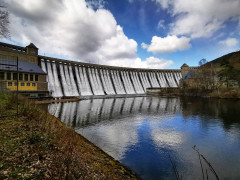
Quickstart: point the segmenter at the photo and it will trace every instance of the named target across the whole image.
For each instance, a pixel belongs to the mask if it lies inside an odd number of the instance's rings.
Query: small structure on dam
[[[20,64],[24,62],[42,69],[36,72],[34,66],[31,72],[20,72],[19,77],[20,86],[21,88],[21,83],[28,83],[33,86],[35,82],[38,88],[22,89],[20,88],[20,91],[30,92],[35,91],[39,95],[40,93],[49,91],[50,95],[55,98],[79,96],[104,95],[114,95],[137,94],[145,94],[147,88],[159,88],[172,87],[176,88],[179,87],[182,76],[182,71],[179,69],[146,69],[132,68],[108,66],[102,65],[71,61],[38,55],[38,48],[31,43],[30,45],[26,47],[16,46],[4,43],[0,43],[0,60],[14,61],[18,55]],[[9,71],[3,68],[0,68],[0,81],[6,82],[3,86],[10,90],[15,90],[6,85],[10,82],[14,82],[16,80],[7,78]],[[24,78],[20,78],[24,76],[29,73],[29,79]],[[33,82],[31,76],[35,81]]]

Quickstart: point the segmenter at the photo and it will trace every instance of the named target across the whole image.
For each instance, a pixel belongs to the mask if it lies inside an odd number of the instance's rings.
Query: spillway
[[[39,64],[43,70],[47,75],[48,88],[52,97],[64,97],[101,95],[115,95],[138,94],[145,94],[147,88],[154,88],[179,87],[180,83],[179,83],[182,77],[181,70],[146,69],[127,68],[108,66],[76,62],[57,59],[52,59],[47,57],[41,56]]]

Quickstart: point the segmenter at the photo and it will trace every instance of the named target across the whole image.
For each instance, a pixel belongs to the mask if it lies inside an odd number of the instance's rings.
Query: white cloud
[[[144,43],[141,44],[143,49],[147,49],[148,52],[157,53],[166,53],[178,51],[182,51],[187,49],[191,47],[190,42],[190,38],[182,37],[178,38],[177,36],[168,36],[163,38],[155,36],[154,37],[153,35],[150,46]]]
[[[235,38],[230,38],[223,40],[219,42],[221,44],[228,47],[232,47],[237,45],[238,44],[238,40]]]
[[[158,59],[160,58],[152,57],[152,56],[148,58],[147,57],[146,61],[143,62],[145,68],[161,69],[168,67],[173,64],[173,61],[172,60]]]
[[[166,28],[164,24],[166,22],[164,20],[160,20],[158,23],[157,28],[160,29],[165,29]]]
[[[214,32],[224,27],[224,23],[231,18],[236,18],[237,20],[240,15],[240,0],[208,0],[210,1],[204,0],[198,0],[194,1],[184,0],[154,0],[162,6],[162,8],[167,9],[172,16],[176,18],[171,26],[171,30],[170,34],[177,35],[184,35],[189,36],[192,38],[208,37],[212,36]]]
[[[115,59],[115,60],[110,62],[109,65],[114,66],[126,67],[139,68],[159,69],[163,69],[168,67],[172,65],[173,63],[173,61],[171,60],[160,59],[152,56],[147,58],[143,61],[143,60],[139,58],[131,59],[126,58],[124,59]]]
[[[21,2],[17,0],[3,0],[3,5],[6,6],[10,14],[10,25],[11,41],[27,45],[32,42],[43,52],[53,56],[62,56],[71,59],[79,59],[83,61],[108,65],[113,65],[130,66],[139,62],[138,67],[145,64],[141,59],[137,58],[136,54],[137,50],[137,43],[134,39],[129,39],[124,33],[122,28],[117,23],[114,17],[110,11],[104,9],[104,0],[91,0],[87,2],[84,0],[54,0],[50,1],[46,0],[22,0]]]

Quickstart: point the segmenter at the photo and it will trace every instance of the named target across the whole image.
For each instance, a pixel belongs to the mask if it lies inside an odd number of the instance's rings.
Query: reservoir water
[[[202,179],[202,171],[198,154],[193,148],[194,145],[204,157],[210,162],[220,179],[240,179],[240,101],[232,100],[192,98],[171,98],[149,97],[135,97],[133,98],[90,99],[74,102],[50,104],[48,107],[49,112],[59,118],[64,123],[86,138],[107,153],[135,172],[142,179],[176,179],[176,172],[183,179]],[[216,179],[206,162],[202,159],[202,164],[205,178]]]

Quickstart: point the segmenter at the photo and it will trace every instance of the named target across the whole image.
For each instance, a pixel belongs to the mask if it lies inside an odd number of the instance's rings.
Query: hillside
[[[239,70],[240,70],[240,51],[236,51],[238,52],[233,52],[225,55],[209,62],[202,66],[205,67],[209,67],[211,66],[216,67],[220,67],[224,62],[224,64],[229,63],[234,69]]]

